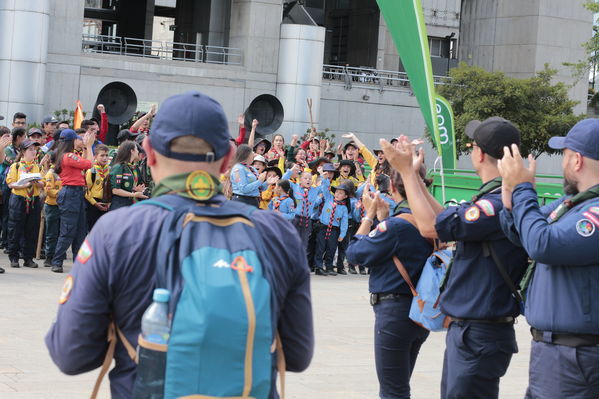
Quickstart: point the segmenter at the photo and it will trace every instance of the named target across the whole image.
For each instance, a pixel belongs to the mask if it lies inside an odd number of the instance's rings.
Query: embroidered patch
[[[372,230],[368,235],[370,238],[371,236],[371,238],[375,236],[378,230],[376,229]]]
[[[597,215],[599,215],[599,206],[594,206],[589,208],[589,211]]]
[[[476,206],[477,204],[482,210],[485,215],[490,217],[495,215],[495,210],[493,205],[490,201],[486,200],[483,199],[476,202]]]
[[[194,199],[199,201],[206,200],[214,196],[216,189],[216,185],[211,177],[207,172],[201,170],[197,170],[191,173],[190,173],[186,180],[186,188],[187,194],[191,196]]]
[[[241,179],[239,170],[236,170],[235,173],[235,182],[238,183],[242,180]]]
[[[382,233],[383,233],[387,231],[386,221],[382,221],[384,222],[379,223],[376,229]]]
[[[231,268],[235,270],[243,271],[248,272],[253,272],[253,267],[247,264],[247,263],[244,257],[241,256],[237,256],[231,264]]]
[[[93,251],[87,240],[85,240],[83,244],[81,246],[78,252],[76,260],[83,264],[84,264],[89,260],[93,253]]]
[[[480,213],[479,209],[476,205],[472,205],[465,213],[465,219],[470,222],[473,222],[479,219],[480,215]]]
[[[588,212],[584,212],[583,215],[584,216],[588,219],[597,227],[599,227],[599,218],[596,216]]]
[[[587,237],[591,236],[594,232],[595,230],[595,226],[590,220],[586,219],[580,219],[576,224],[576,229],[579,235],[584,236],[582,237]]]
[[[61,293],[59,300],[59,304],[63,304],[67,302],[70,296],[73,286],[74,281],[72,276],[70,274],[66,279],[64,283],[62,288]]]

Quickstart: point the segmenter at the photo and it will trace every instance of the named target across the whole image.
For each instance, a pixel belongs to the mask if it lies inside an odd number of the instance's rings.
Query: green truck
[[[482,183],[479,177],[471,170],[453,169],[455,170],[446,170],[442,173],[438,170],[433,170],[429,173],[429,177],[433,179],[431,191],[435,198],[441,203],[453,202],[458,203],[470,200],[477,192]],[[562,176],[539,174],[537,176],[536,189],[539,196],[539,201],[542,206],[549,203],[563,195],[563,191]]]

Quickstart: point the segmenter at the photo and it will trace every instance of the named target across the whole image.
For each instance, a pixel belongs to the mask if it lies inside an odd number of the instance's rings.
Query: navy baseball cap
[[[40,146],[40,144],[31,140],[26,139],[21,145],[21,148],[24,150],[32,146]]]
[[[70,129],[65,129],[61,131],[60,136],[60,140],[63,141],[68,141],[75,140],[80,138],[74,130]]]
[[[159,153],[168,158],[192,162],[210,162],[221,159],[230,151],[230,138],[227,119],[221,105],[213,99],[197,91],[191,91],[170,97],[163,102],[152,124],[149,137],[152,147]],[[206,154],[183,153],[170,151],[170,143],[176,138],[190,135],[204,140],[212,146],[213,152]]]
[[[584,156],[595,160],[599,160],[599,119],[593,118],[589,118],[579,122],[572,127],[565,137],[561,136],[556,136],[551,138],[548,143],[550,148],[558,150],[562,150],[566,148],[579,153]]]
[[[52,115],[47,115],[43,118],[42,123],[42,124],[53,123],[58,123],[59,121]]]

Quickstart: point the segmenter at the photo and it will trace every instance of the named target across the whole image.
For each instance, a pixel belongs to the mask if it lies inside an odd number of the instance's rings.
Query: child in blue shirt
[[[295,205],[295,199],[289,180],[280,180],[277,184],[275,190],[275,196],[270,202],[268,208],[274,211],[280,212],[284,218],[290,221],[294,219],[296,210]]]
[[[317,231],[315,255],[315,274],[324,276],[329,275],[333,276],[338,274],[333,270],[333,260],[338,242],[342,242],[347,233],[350,208],[348,196],[353,190],[349,183],[344,183],[332,188],[333,194],[330,190],[330,180],[323,177],[321,187],[323,196],[319,200],[317,204],[324,203],[320,217],[316,227]]]

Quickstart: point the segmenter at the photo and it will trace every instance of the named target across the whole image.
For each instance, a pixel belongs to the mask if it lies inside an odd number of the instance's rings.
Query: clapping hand
[[[383,139],[380,140],[381,149],[385,155],[386,159],[393,168],[400,172],[400,174],[409,173],[413,167],[413,145],[406,136],[401,135],[396,146],[391,145],[387,140]]]

